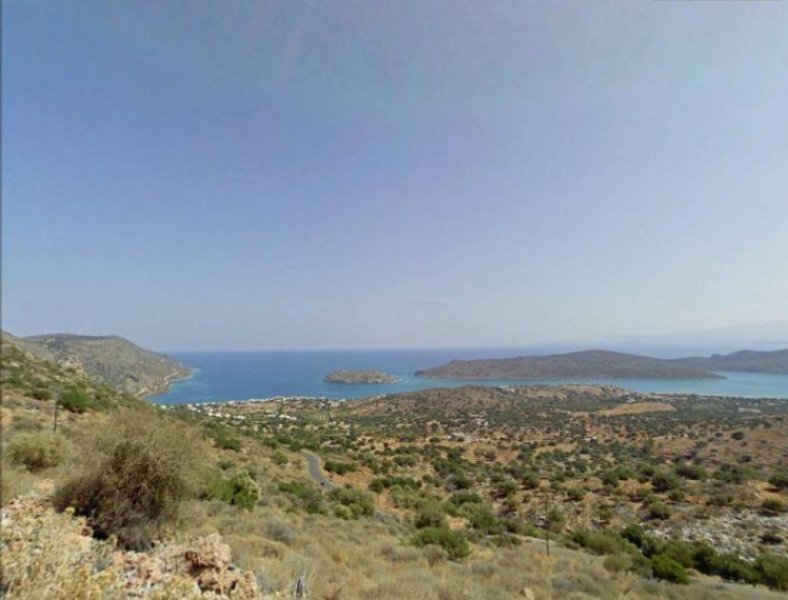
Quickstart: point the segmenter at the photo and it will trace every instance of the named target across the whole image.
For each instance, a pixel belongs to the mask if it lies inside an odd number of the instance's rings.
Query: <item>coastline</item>
[[[187,380],[192,378],[200,370],[196,368],[183,367],[189,372],[185,375],[181,375],[174,373],[165,377],[162,383],[152,389],[145,389],[134,395],[141,400],[149,400],[151,397],[163,394],[169,392],[173,384],[178,381]]]

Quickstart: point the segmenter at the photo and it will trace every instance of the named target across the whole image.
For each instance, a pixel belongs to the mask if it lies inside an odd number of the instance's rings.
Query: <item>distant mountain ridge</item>
[[[694,357],[675,359],[675,363],[697,368],[705,368],[716,371],[736,371],[781,374],[788,374],[788,349],[772,351],[763,351],[743,350],[724,355],[714,354],[708,358]]]
[[[173,358],[144,349],[119,336],[94,336],[67,334],[49,334],[14,339],[25,350],[45,360],[79,369],[87,375],[96,378],[113,387],[136,396],[143,396],[165,391],[173,380],[190,376],[190,370]]]
[[[483,359],[451,362],[439,367],[416,371],[417,376],[445,379],[544,379],[582,377],[594,378],[681,379],[704,379],[723,378],[712,371],[738,371],[788,374],[788,350],[769,352],[741,351],[726,355],[713,355],[707,358],[695,357],[676,359],[661,359],[604,350],[587,350],[578,352],[540,356],[523,356],[499,359]]]

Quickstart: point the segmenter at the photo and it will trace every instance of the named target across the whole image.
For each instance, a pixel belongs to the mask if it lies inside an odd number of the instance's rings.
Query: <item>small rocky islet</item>
[[[395,377],[385,372],[373,370],[342,370],[327,374],[323,379],[324,382],[329,383],[356,384],[379,384],[392,383],[396,381]]]

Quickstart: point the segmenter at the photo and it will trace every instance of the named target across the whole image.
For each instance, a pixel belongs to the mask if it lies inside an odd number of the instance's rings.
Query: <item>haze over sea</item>
[[[593,383],[600,385],[613,385],[641,392],[688,393],[703,395],[788,398],[788,375],[724,372],[727,379],[701,380],[589,379],[471,380],[445,380],[416,377],[412,374],[418,370],[440,365],[454,359],[496,358],[564,352],[568,350],[553,347],[525,348],[374,350],[280,350],[205,352],[176,352],[170,354],[195,371],[192,378],[176,382],[168,393],[151,397],[152,401],[164,404],[178,404],[271,398],[279,396],[307,396],[334,398],[354,398],[440,387],[457,387],[470,384],[493,385],[520,385]],[[384,371],[397,377],[396,383],[369,385],[329,384],[321,380],[329,372],[346,369],[371,369]],[[639,353],[662,357],[708,355],[721,349],[709,348],[655,349],[645,352],[640,348]]]

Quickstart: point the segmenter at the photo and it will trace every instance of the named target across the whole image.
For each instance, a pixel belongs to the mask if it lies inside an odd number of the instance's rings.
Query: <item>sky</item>
[[[658,333],[788,320],[788,2],[619,0],[513,1],[191,1],[137,2],[4,0],[2,19],[2,327],[18,335],[58,332],[122,335],[151,348],[166,350],[277,348],[494,346],[620,334]]]

